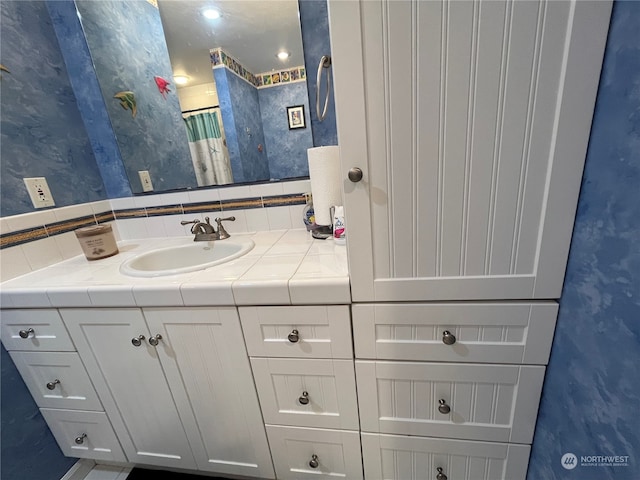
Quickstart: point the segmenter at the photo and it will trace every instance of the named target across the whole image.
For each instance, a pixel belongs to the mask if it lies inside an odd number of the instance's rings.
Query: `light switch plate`
[[[144,192],[153,191],[153,187],[150,176],[149,171],[138,171],[139,175],[142,186]]]
[[[49,188],[45,177],[35,177],[33,178],[25,178],[23,179],[32,202],[35,208],[40,208],[56,206]]]

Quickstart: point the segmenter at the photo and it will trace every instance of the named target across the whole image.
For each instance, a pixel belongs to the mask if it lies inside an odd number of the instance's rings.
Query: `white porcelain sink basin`
[[[254,242],[248,239],[239,241],[233,240],[224,240],[208,242],[194,242],[190,244],[157,249],[134,257],[123,263],[120,268],[121,273],[131,276],[140,277],[153,277],[180,274],[204,269],[230,261],[248,253],[254,246]]]

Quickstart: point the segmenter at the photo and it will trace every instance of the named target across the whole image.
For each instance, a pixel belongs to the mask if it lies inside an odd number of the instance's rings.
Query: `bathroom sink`
[[[175,246],[157,249],[134,257],[123,263],[120,268],[121,273],[131,276],[140,277],[154,277],[179,274],[201,270],[230,261],[248,253],[254,246],[254,242],[248,239],[239,241],[231,240],[224,240],[208,242],[194,242],[188,245]]]

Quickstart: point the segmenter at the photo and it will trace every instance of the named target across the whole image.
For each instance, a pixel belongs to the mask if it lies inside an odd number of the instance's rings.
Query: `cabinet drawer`
[[[286,307],[240,307],[239,312],[249,356],[327,358],[353,358],[352,349],[349,306],[288,306]]]
[[[536,420],[545,367],[536,366],[459,364],[430,364],[411,362],[378,362],[356,361],[356,374],[362,431],[503,442],[531,443]]]
[[[102,412],[90,412],[67,410],[59,410],[42,408],[40,411],[48,424],[64,455],[69,457],[88,458],[98,460],[123,462],[127,461],[106,414]]]
[[[370,479],[401,480],[413,480],[436,479],[440,468],[445,476],[452,480],[525,480],[531,446],[499,443],[481,442],[362,433],[362,447],[365,478]]]
[[[353,306],[354,343],[357,358],[373,359],[476,362],[547,365],[548,361],[558,309],[556,302],[540,302],[536,303],[472,303],[408,304],[362,304]]]
[[[81,410],[103,410],[102,406],[78,354],[74,352],[28,352],[12,351],[10,355],[37,404],[40,408],[61,408]]]
[[[353,361],[349,360],[285,359],[251,358],[252,367],[265,423],[301,426],[352,429],[359,429]]]
[[[333,479],[342,477],[350,480],[363,479],[359,432],[334,430],[273,426],[268,424],[266,427],[276,472],[276,477],[280,480],[298,480],[307,478],[316,479]]]
[[[2,340],[7,350],[73,351],[75,348],[57,311],[53,309],[46,309],[34,310],[1,310],[1,330]]]

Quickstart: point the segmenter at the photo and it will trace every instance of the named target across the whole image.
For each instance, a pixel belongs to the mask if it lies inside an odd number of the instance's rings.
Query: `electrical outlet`
[[[23,179],[32,202],[35,208],[40,208],[56,206],[49,188],[45,177],[36,177],[34,178],[25,178]]]
[[[145,192],[153,191],[153,187],[149,172],[150,171],[139,171],[138,173],[139,175],[143,190]]]

